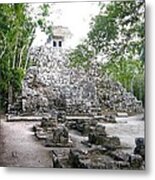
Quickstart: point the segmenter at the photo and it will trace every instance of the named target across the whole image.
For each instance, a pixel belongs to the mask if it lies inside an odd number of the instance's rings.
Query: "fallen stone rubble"
[[[34,131],[37,138],[43,140],[45,146],[53,148],[50,152],[51,160],[52,158],[52,163],[54,168],[70,168],[103,169],[136,169],[141,170],[145,168],[144,159],[144,138],[138,138],[135,140],[136,146],[134,152],[130,154],[124,152],[119,138],[117,137],[108,136],[104,124],[98,123],[92,127],[88,134],[88,140],[84,141],[79,141],[76,145],[70,134],[70,130],[63,125],[54,120],[46,118],[43,118],[42,122],[41,122],[40,126],[34,126]]]
[[[33,129],[35,133],[35,135],[38,139],[43,140],[44,140],[44,145],[47,147],[71,147],[72,145],[72,143],[69,137],[69,132],[67,128],[62,124],[58,124],[56,120],[50,120],[47,118],[43,118],[43,119],[40,126],[38,125],[34,126]]]
[[[99,148],[87,150],[83,150],[75,148],[68,150],[59,150],[59,149],[50,151],[50,154],[53,160],[53,167],[56,168],[73,168],[92,169],[110,169],[117,170],[115,169],[122,170],[120,169],[129,170],[133,170],[131,169],[138,170],[143,170],[144,168],[144,163],[142,157],[139,155],[129,154],[118,151],[114,151],[110,152],[105,150],[102,150],[102,148]]]
[[[118,137],[111,137],[107,136],[106,132],[105,131],[105,126],[101,125],[97,124],[99,125],[97,125],[93,128],[91,130],[88,136],[89,138],[89,143],[99,145],[101,145],[106,148],[111,150],[112,149],[116,149],[120,147],[121,147],[121,145],[120,141]]]
[[[91,130],[95,125],[96,127],[96,124],[100,122],[101,123],[116,123],[116,120],[115,115],[105,115],[100,116],[66,116],[65,119],[65,124],[69,129],[73,129],[78,131],[83,135],[88,135]]]

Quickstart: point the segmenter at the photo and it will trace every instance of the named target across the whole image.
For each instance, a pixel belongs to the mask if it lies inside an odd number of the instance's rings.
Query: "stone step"
[[[66,120],[79,120],[77,119],[84,120],[89,120],[93,118],[89,116],[66,116]]]
[[[40,116],[16,116],[8,115],[7,120],[8,122],[21,121],[41,121],[42,119],[42,117]]]
[[[124,112],[117,112],[116,116],[117,114],[117,117],[128,117],[128,113]]]

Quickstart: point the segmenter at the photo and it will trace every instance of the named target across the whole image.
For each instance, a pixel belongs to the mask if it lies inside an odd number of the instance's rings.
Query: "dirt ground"
[[[37,123],[38,122],[6,122],[4,118],[1,118],[0,121],[0,166],[5,167],[5,166],[10,167],[52,167],[52,159],[50,158],[48,149],[46,148],[38,141],[37,140],[33,134],[32,129],[33,125]]]
[[[5,118],[1,116],[0,121],[0,166],[15,167],[53,167],[52,160],[48,152],[56,148],[48,148],[43,146],[42,142],[38,141],[34,135],[32,130],[32,126],[41,122],[23,122],[25,121],[6,122]],[[129,148],[124,152],[132,153],[135,146],[135,138],[140,137],[144,137],[144,132],[145,122],[141,120],[140,116],[132,116],[134,117],[129,117],[124,120],[119,122],[115,124],[105,124],[106,128],[106,132],[110,135],[119,137],[123,146]],[[73,131],[70,131],[70,136],[73,141],[75,146],[82,148],[84,148],[80,141],[86,139]]]

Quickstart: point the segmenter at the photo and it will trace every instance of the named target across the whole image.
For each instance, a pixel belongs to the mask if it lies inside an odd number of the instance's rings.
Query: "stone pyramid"
[[[125,90],[120,83],[112,81],[109,77],[105,76],[100,77],[97,75],[92,75],[94,70],[93,68],[87,73],[82,69],[71,68],[67,57],[66,52],[60,49],[56,50],[44,46],[32,50],[31,54],[31,58],[33,61],[34,66],[30,66],[26,73],[23,83],[22,90],[22,107],[24,112],[34,113],[42,113],[51,111],[52,109],[63,110],[71,114],[82,113],[86,114],[90,114],[93,110],[97,113],[103,111],[110,111],[133,112],[142,112],[143,110],[141,102],[136,99],[133,95]]]

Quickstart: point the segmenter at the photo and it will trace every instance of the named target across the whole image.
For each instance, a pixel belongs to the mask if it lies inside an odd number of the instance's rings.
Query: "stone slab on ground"
[[[9,122],[20,121],[41,121],[42,119],[42,117],[40,116],[10,116],[10,114],[7,118],[8,123]]]
[[[66,120],[89,120],[93,118],[89,116],[66,116]]]
[[[128,113],[124,112],[117,112],[116,116],[117,114],[117,117],[128,117]]]

